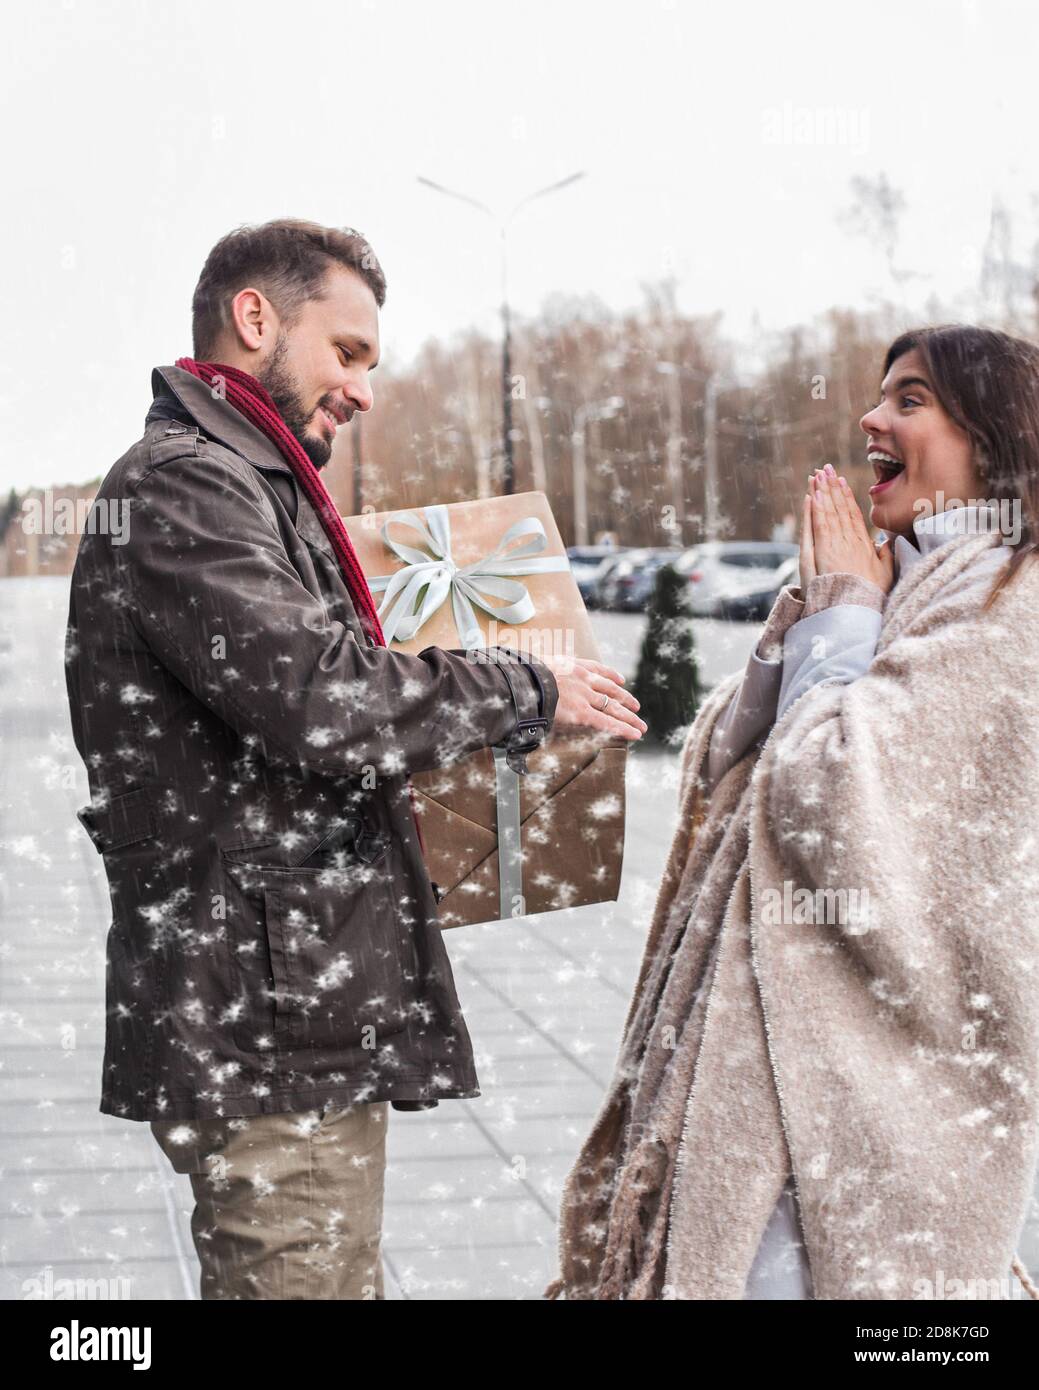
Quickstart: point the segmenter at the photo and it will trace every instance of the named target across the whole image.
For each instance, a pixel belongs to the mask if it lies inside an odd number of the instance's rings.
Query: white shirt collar
[[[912,525],[916,541],[915,545],[901,534],[895,537],[893,548],[896,571],[898,577],[932,551],[956,536],[986,532],[999,528],[999,509],[988,504],[981,506],[956,506],[939,513],[917,518]],[[878,533],[882,538],[887,533]]]

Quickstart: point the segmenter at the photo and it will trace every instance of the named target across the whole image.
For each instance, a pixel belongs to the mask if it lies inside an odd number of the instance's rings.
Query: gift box
[[[485,748],[438,768],[412,775],[429,873],[438,891],[440,925],[447,927],[493,921],[616,900],[619,891],[624,844],[626,739],[554,729],[539,749],[527,755],[527,774],[517,774],[508,766],[502,750]],[[600,660],[598,647],[545,494],[533,492],[342,518],[372,591],[389,648],[413,655],[435,645],[456,652],[496,646],[520,649],[535,657],[558,653]]]

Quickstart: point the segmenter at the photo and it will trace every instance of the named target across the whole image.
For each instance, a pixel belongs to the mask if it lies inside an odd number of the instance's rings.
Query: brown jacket
[[[518,722],[539,716],[539,675],[550,725],[559,693],[549,668],[536,661],[534,674],[506,650],[491,648],[479,660],[431,647],[415,657],[368,644],[321,524],[277,448],[205,384],[175,366],[153,371],[153,403],[142,435],[102,482],[72,576],[66,668],[74,738],[88,769],[91,803],[79,815],[103,856],[112,898],[101,1112],[141,1121],[279,1112],[359,1099],[412,1108],[479,1094],[472,1051],[437,922],[436,899],[415,832],[406,776],[515,737]],[[129,524],[101,527],[114,505]]]

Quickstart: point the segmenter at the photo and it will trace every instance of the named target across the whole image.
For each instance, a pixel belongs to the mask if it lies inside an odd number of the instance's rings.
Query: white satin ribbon
[[[570,571],[567,556],[540,556],[548,542],[543,525],[535,516],[525,517],[508,527],[493,550],[483,558],[461,567],[452,558],[448,506],[441,504],[425,507],[426,521],[413,511],[394,513],[380,528],[384,543],[406,564],[394,573],[368,579],[371,592],[386,590],[378,611],[386,642],[410,640],[442,605],[450,591],[456,627],[466,651],[485,646],[477,621],[474,605],[507,626],[524,624],[537,611],[524,583],[508,576]],[[388,528],[397,521],[420,534],[426,548],[421,549],[393,540]],[[525,536],[532,538],[505,554],[511,542]],[[496,607],[484,601],[484,595],[506,601]],[[424,586],[427,590],[420,603],[418,597]]]

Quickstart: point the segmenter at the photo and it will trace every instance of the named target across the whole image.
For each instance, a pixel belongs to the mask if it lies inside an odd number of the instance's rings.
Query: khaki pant
[[[196,1202],[190,1225],[201,1266],[202,1300],[305,1299],[314,1300],[382,1299],[384,1292],[380,1249],[388,1103],[379,1102],[344,1108],[330,1103],[315,1111],[222,1119],[151,1122],[151,1130],[176,1172],[189,1174]]]

